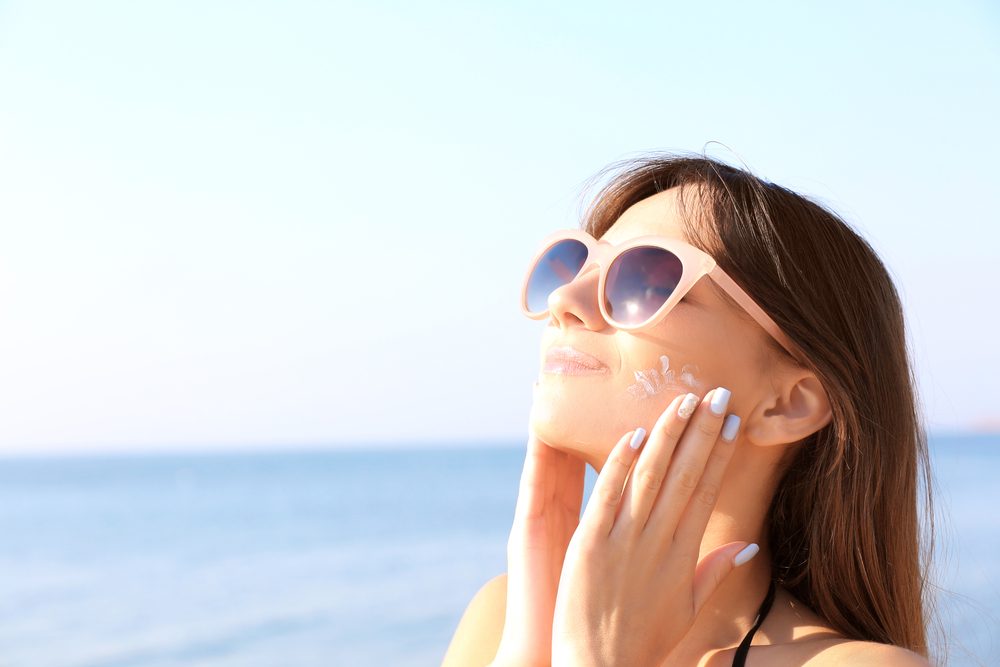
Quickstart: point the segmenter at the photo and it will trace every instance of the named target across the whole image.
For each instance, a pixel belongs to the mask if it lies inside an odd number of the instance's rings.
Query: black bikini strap
[[[737,649],[734,659],[733,665],[739,667],[743,666],[753,638],[769,611],[773,602],[776,588],[774,580],[772,580],[769,587],[767,594],[758,611],[753,625]]]

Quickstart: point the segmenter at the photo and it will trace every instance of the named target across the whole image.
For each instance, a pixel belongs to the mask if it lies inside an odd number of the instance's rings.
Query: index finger
[[[701,480],[690,501],[687,510],[681,518],[675,533],[675,541],[688,544],[694,558],[697,559],[702,539],[719,494],[725,473],[736,447],[736,436],[741,418],[735,414],[728,414],[724,420],[720,438],[712,449]]]
[[[640,427],[624,434],[612,449],[597,478],[578,528],[584,533],[586,539],[607,537],[611,532],[615,524],[623,488],[634,460],[638,454],[637,450],[646,434],[645,429]]]
[[[661,495],[651,511],[647,525],[657,539],[669,542],[673,541],[680,517],[685,511],[689,501],[703,478],[709,457],[718,440],[730,393],[727,389],[720,387],[709,392],[698,406],[677,446],[669,466]],[[718,414],[712,408],[713,404],[722,409]]]
[[[627,482],[622,503],[622,519],[613,529],[622,537],[633,539],[643,530],[658,494],[678,441],[684,432],[691,414],[698,404],[699,398],[696,394],[687,393],[676,396],[662,413],[653,426],[646,445]]]

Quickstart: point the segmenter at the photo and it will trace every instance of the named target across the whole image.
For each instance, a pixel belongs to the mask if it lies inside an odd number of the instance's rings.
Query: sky
[[[702,151],[823,202],[861,233],[881,255],[901,292],[922,406],[932,432],[1000,430],[998,302],[991,274],[1000,240],[995,200],[1000,129],[1000,10],[989,2],[692,3],[206,2],[0,2],[0,453],[224,449],[281,446],[352,447],[404,442],[469,444],[524,440],[544,323],[523,318],[517,305],[522,276],[540,238],[556,228],[577,227],[586,181],[610,163],[651,151]]]

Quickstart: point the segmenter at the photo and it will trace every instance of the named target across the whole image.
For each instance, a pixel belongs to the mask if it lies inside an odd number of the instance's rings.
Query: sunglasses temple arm
[[[798,348],[778,326],[770,316],[747,294],[745,290],[729,277],[720,267],[716,266],[709,273],[710,278],[729,294],[735,301],[797,360],[804,363],[804,357]]]

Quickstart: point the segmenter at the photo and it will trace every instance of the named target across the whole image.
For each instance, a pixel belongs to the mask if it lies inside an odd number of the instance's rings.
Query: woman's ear
[[[826,426],[832,420],[832,412],[827,393],[819,380],[812,371],[800,367],[775,380],[772,392],[768,393],[753,411],[744,427],[744,437],[753,444],[763,446],[781,445],[800,441]]]

